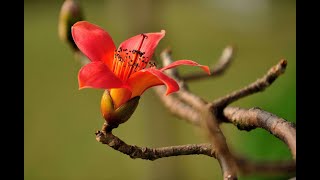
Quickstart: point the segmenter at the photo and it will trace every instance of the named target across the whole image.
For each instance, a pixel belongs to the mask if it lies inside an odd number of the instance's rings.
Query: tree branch
[[[205,124],[204,128],[209,132],[209,137],[212,143],[216,148],[216,156],[220,164],[223,174],[223,176],[224,180],[236,180],[237,178],[237,167],[234,156],[231,153],[229,149],[224,135],[221,130],[219,126],[219,121],[218,123],[217,117],[212,114],[209,106],[206,106],[203,112],[201,112]]]
[[[241,174],[243,175],[256,174],[273,175],[286,173],[291,174],[295,174],[296,172],[296,165],[295,161],[289,160],[269,161],[250,161],[246,158],[241,157],[243,158],[237,158],[237,165],[240,169]]]
[[[217,100],[210,104],[198,96],[190,92],[185,81],[197,80],[212,77],[216,77],[223,74],[233,59],[235,50],[233,46],[229,46],[224,49],[220,58],[215,65],[210,68],[211,76],[204,73],[194,73],[185,75],[180,77],[177,71],[173,69],[167,71],[179,84],[181,91],[171,96],[164,96],[165,92],[165,87],[156,87],[155,89],[168,109],[174,114],[183,119],[196,125],[205,124],[205,128],[210,132],[210,139],[215,148],[213,149],[211,144],[189,144],[185,145],[155,148],[141,147],[133,145],[129,145],[114,135],[105,123],[101,131],[96,132],[96,140],[113,148],[129,156],[134,159],[139,158],[153,161],[160,158],[175,156],[200,154],[217,158],[223,172],[224,179],[237,179],[237,169],[244,174],[253,173],[294,172],[296,166],[295,161],[281,162],[256,162],[234,156],[229,151],[226,140],[218,124],[223,121],[235,124],[239,129],[249,131],[257,127],[264,128],[283,141],[288,145],[294,158],[296,157],[296,145],[295,141],[296,133],[295,125],[284,120],[270,113],[254,108],[249,110],[225,106],[241,98],[256,92],[262,91],[272,83],[278,76],[284,72],[287,63],[286,60],[281,60],[279,64],[270,69],[266,75],[260,79],[246,87]],[[75,58],[83,65],[89,62],[89,59],[80,52],[75,52]],[[163,62],[172,62],[171,57],[171,52],[165,51],[162,58]],[[220,116],[222,111],[224,116]]]
[[[200,115],[197,110],[196,110],[179,99],[173,94],[168,96],[165,95],[166,90],[165,87],[159,86],[158,87],[154,87],[154,89],[156,93],[160,98],[164,105],[172,114],[187,122],[197,126],[201,125],[200,124],[200,120],[199,122],[200,116]]]
[[[232,46],[227,46],[223,51],[219,59],[216,64],[215,64],[210,68],[211,76],[209,76],[205,73],[201,72],[197,73],[192,73],[181,76],[181,79],[184,81],[190,81],[202,79],[212,77],[216,77],[223,74],[227,68],[230,64],[233,59],[235,52],[235,48]]]
[[[285,70],[287,65],[287,61],[283,59],[278,63],[278,64],[274,66],[268,71],[266,75],[265,75],[261,78],[247,86],[239,90],[233,92],[228,95],[223,97],[216,100],[212,103],[212,106],[219,107],[223,108],[222,109],[231,103],[239,99],[252,94],[258,92],[262,91],[268,87],[282,74],[283,74]]]
[[[265,129],[275,136],[281,140],[286,143],[289,148],[294,159],[296,158],[296,129],[294,124],[276,116],[268,112],[262,110],[258,108],[244,109],[236,107],[228,107],[224,109],[224,114],[225,118],[223,119],[227,122],[230,122],[237,126],[241,130],[245,130],[249,131],[257,127]]]
[[[167,74],[176,81],[179,85],[180,89],[179,91],[175,93],[181,100],[192,107],[194,107],[199,110],[200,109],[202,109],[207,103],[207,102],[198,96],[190,92],[186,83],[181,79],[177,69],[172,68],[167,70],[166,73]],[[166,66],[172,63],[173,62],[171,54],[172,53],[170,49],[166,49],[161,52],[160,56],[163,63],[163,66]]]
[[[212,157],[213,157],[213,150],[211,146],[211,144],[191,144],[178,146],[174,146],[157,148],[140,147],[133,145],[129,145],[117,137],[112,134],[111,132],[101,131],[97,131],[96,134],[96,139],[97,141],[107,145],[114,149],[123,153],[129,156],[133,159],[139,158],[152,161],[161,158],[174,156],[187,155],[197,155],[195,154],[201,155],[199,154],[206,155]]]
[[[129,145],[111,133],[106,131],[106,127],[104,126],[101,131],[96,131],[96,139],[97,141],[107,145],[112,148],[122,153],[127,155],[131,158],[134,159],[138,158],[153,161],[162,158],[185,155],[205,155],[211,157],[215,157],[215,151],[212,146],[208,143],[200,144],[189,144],[185,145],[164,147],[156,148],[140,147],[133,145]],[[253,173],[266,174],[270,175],[284,172],[293,173],[295,172],[295,162],[291,161],[280,161],[266,162],[262,161],[258,162],[248,160],[248,159],[237,157],[235,159],[239,169],[242,174],[249,174]]]
[[[200,119],[201,118],[199,112],[195,109],[193,108],[194,106],[199,107],[198,98],[194,96],[191,98],[189,98],[191,96],[185,96],[182,94],[188,94],[187,90],[186,92],[187,87],[186,83],[180,79],[178,72],[176,69],[170,69],[165,72],[169,75],[169,76],[176,80],[179,85],[180,89],[180,91],[170,95],[169,96],[165,95],[166,89],[165,91],[165,87],[161,86],[154,87],[154,89],[156,93],[160,98],[160,99],[171,113],[176,116],[194,125],[199,126],[200,124],[199,118]],[[171,58],[171,51],[170,49],[166,49],[161,52],[160,56],[163,63],[163,67],[173,62]],[[189,99],[184,99],[184,97],[188,97]]]
[[[219,162],[222,170],[224,179],[227,180],[237,180],[237,168],[234,157],[230,152],[224,135],[221,130],[218,122],[215,116],[211,113],[211,109],[207,106],[207,102],[198,96],[194,94],[187,90],[186,86],[183,86],[185,82],[181,80],[178,71],[174,69],[171,69],[166,71],[167,74],[171,75],[171,77],[175,79],[180,85],[180,91],[176,93],[181,99],[200,112],[200,117],[204,123],[204,127],[209,133],[209,137],[212,143],[215,147],[215,155]],[[161,53],[161,58],[163,62],[163,65],[167,65],[173,62],[171,55],[171,51],[167,49]]]

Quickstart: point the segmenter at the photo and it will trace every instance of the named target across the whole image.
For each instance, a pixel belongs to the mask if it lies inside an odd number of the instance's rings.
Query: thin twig
[[[194,105],[199,106],[196,103],[192,104],[193,100],[187,99],[187,101],[183,101],[175,96],[181,96],[181,93],[184,93],[187,88],[187,85],[182,81],[181,81],[177,70],[175,69],[170,69],[166,71],[166,75],[167,74],[178,82],[180,89],[180,91],[168,96],[164,95],[165,93],[165,87],[162,86],[154,87],[154,89],[156,93],[160,98],[160,99],[171,113],[176,116],[188,122],[197,126],[201,125],[199,119],[201,118],[199,112],[195,109],[194,109],[192,105]],[[171,50],[167,48],[167,49],[163,50],[160,56],[164,67],[165,66],[169,64],[172,63],[171,54]]]
[[[176,80],[176,81],[179,85],[180,89],[176,94],[182,100],[189,105],[199,110],[200,109],[207,104],[207,102],[198,96],[190,92],[186,83],[181,79],[177,69],[172,68],[172,69],[167,70],[166,73],[167,74],[172,78]],[[170,49],[166,49],[161,52],[160,56],[163,63],[163,66],[166,66],[172,63],[173,62],[171,54],[172,53]]]
[[[191,144],[178,146],[174,146],[157,148],[140,147],[133,145],[129,145],[117,137],[112,134],[111,132],[107,133],[102,131],[97,131],[96,136],[97,141],[106,144],[114,149],[123,153],[129,156],[134,159],[139,158],[147,160],[151,160],[151,161],[166,157],[186,155],[201,155],[199,154],[206,155],[212,157],[213,157],[212,149],[211,144]]]
[[[181,76],[181,79],[184,81],[190,81],[202,79],[207,78],[218,77],[216,76],[222,75],[230,64],[234,56],[235,52],[235,47],[228,45],[223,51],[219,59],[216,64],[215,64],[210,68],[211,76],[208,76],[206,73],[202,72],[196,73],[192,73]]]
[[[211,105],[216,107],[218,106],[222,108],[222,109],[231,103],[239,99],[252,94],[258,92],[262,91],[271,85],[280,75],[284,73],[285,70],[287,65],[287,61],[283,59],[278,63],[278,64],[274,66],[268,71],[266,75],[265,75],[261,78],[247,86],[239,90],[233,92],[223,97],[216,100]]]
[[[277,116],[270,113],[262,110],[258,108],[245,109],[236,107],[228,107],[224,109],[224,121],[230,122],[234,124],[241,130],[245,130],[249,131],[255,128],[259,127],[265,129],[281,140],[286,143],[289,148],[294,160],[296,157],[296,131],[295,124],[289,122],[282,118],[277,117]]]

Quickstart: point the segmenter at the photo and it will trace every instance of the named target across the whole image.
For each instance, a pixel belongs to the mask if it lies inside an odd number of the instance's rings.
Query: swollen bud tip
[[[132,115],[136,109],[138,105],[140,99],[140,95],[132,98],[126,102],[122,104],[119,108],[115,109],[113,101],[108,90],[105,90],[102,97],[101,102],[101,110],[102,114],[108,125],[110,125],[116,127],[120,124],[121,124],[127,121]]]
[[[84,19],[83,16],[83,14],[79,3],[75,0],[65,0],[61,8],[59,18],[58,31],[59,39],[63,41],[69,43],[74,50],[78,50],[78,48],[74,42],[72,37],[71,30],[72,25],[78,21],[80,21]]]

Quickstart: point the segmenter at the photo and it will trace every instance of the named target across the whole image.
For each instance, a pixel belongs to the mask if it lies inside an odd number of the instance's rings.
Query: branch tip
[[[270,68],[266,74],[265,75],[254,82],[243,88],[233,92],[227,95],[212,102],[212,106],[222,109],[224,108],[231,103],[236,101],[242,98],[255,93],[264,91],[264,90],[272,84],[280,75],[284,73],[287,65],[287,61],[285,59],[281,59],[279,63]]]
[[[189,81],[203,79],[211,77],[217,77],[218,75],[222,75],[230,64],[232,60],[235,55],[235,49],[236,51],[235,45],[227,45],[222,51],[222,55],[221,53],[220,57],[217,62],[210,67],[210,76],[208,76],[208,74],[202,72],[186,74],[180,78],[185,81]]]

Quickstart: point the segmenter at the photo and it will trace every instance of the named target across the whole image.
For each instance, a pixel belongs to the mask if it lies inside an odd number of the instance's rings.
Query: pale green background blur
[[[57,30],[59,12],[63,1],[25,1],[24,12],[24,55],[25,85],[24,168],[25,180],[138,180],[172,180],[176,179],[193,180],[221,179],[221,173],[217,160],[206,156],[185,156],[165,158],[153,162],[139,159],[134,160],[96,141],[94,132],[101,128],[103,121],[99,107],[102,90],[92,89],[78,90],[77,74],[81,65],[75,61],[69,47],[59,40]],[[224,76],[190,83],[190,87],[192,91],[209,101],[242,87],[262,76],[267,70],[282,58],[288,59],[287,71],[265,91],[240,100],[231,105],[245,108],[260,107],[292,122],[296,122],[296,2],[287,0],[236,0],[160,1],[150,0],[122,1],[82,0],[82,4],[86,19],[106,29],[112,36],[116,44],[138,33],[166,30],[166,36],[160,43],[155,53],[158,57],[161,50],[169,46],[173,49],[173,59],[191,59],[206,65],[215,63],[224,47],[231,43],[238,47],[236,58]],[[148,90],[143,96],[136,111],[130,120],[113,132],[129,144],[141,146],[154,147],[207,142],[202,131],[172,116],[164,107],[152,90]],[[289,150],[282,142],[266,131],[257,129],[250,132],[240,131],[230,123],[222,126],[232,151],[257,160],[276,159],[292,159]],[[246,177],[240,176],[240,179],[288,179],[288,176],[272,176],[268,177],[254,176]],[[181,67],[181,73],[200,71],[196,68]]]

